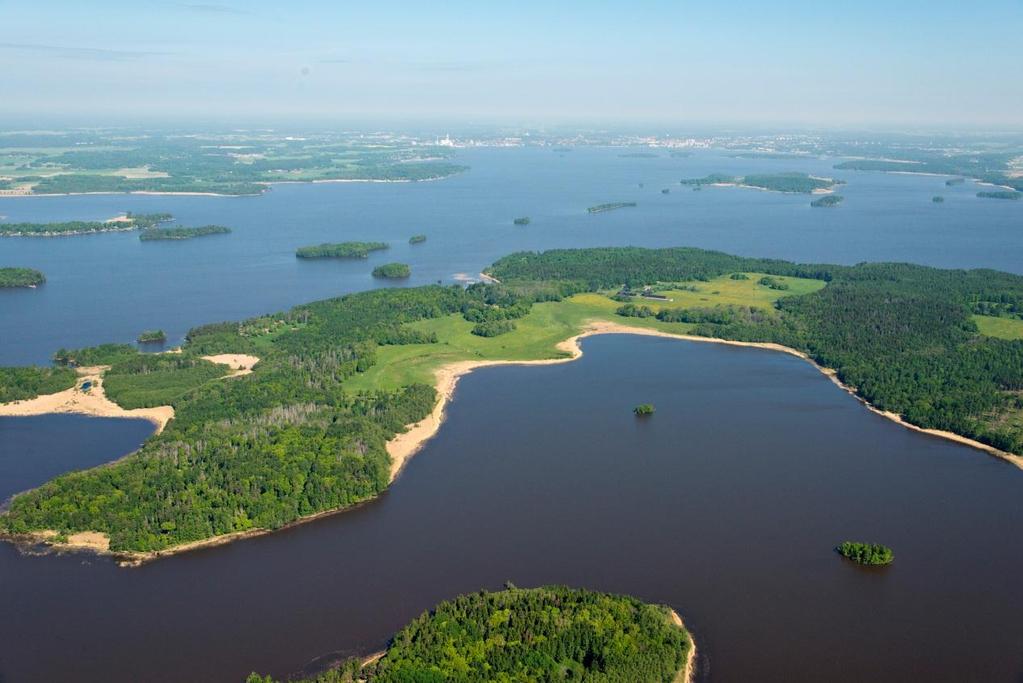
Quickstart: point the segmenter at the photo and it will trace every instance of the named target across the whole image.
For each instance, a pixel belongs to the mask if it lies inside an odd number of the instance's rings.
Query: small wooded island
[[[350,241],[338,243],[324,243],[316,245],[301,247],[296,250],[296,257],[308,259],[321,258],[352,258],[367,259],[370,252],[389,249],[389,244],[382,242],[372,242]]]
[[[878,544],[871,544],[846,541],[835,548],[836,552],[848,559],[860,564],[874,566],[890,564],[895,558],[891,548]]]
[[[0,270],[0,288],[35,287],[45,282],[45,277],[42,272],[34,269],[17,267],[2,267]]]
[[[655,408],[652,404],[648,403],[644,403],[638,405],[633,408],[633,413],[637,416],[649,416],[655,413]]]
[[[614,202],[612,203],[606,203],[588,207],[587,211],[592,214],[606,212],[616,210],[622,208],[637,207],[637,202]]]
[[[166,335],[164,331],[159,329],[152,330],[146,330],[139,334],[136,341],[139,343],[161,343],[166,341]]]
[[[939,195],[936,195],[932,197],[932,203],[944,203],[945,199],[944,197]]]
[[[140,241],[173,241],[186,240],[205,236],[231,233],[230,228],[218,225],[207,225],[198,227],[169,227],[144,229],[139,235]]]
[[[373,277],[389,279],[402,279],[410,277],[411,273],[411,269],[409,265],[402,263],[395,262],[381,265],[373,269],[372,273]]]
[[[419,234],[413,236],[409,238],[409,244],[419,244],[423,243],[427,240],[427,236],[424,234]]]
[[[697,187],[705,185],[732,186],[753,188],[786,193],[809,193],[829,191],[842,182],[831,178],[820,178],[805,173],[792,172],[788,173],[758,174],[742,176],[735,176],[717,173],[711,174],[701,178],[682,179],[679,184]]]
[[[1000,199],[1007,200],[1020,200],[1023,196],[1023,192],[1011,190],[1000,190],[996,191],[982,191],[975,194],[979,198]]]
[[[44,223],[0,223],[0,236],[19,237],[45,237],[81,235],[108,232],[117,232],[150,229],[174,219],[170,213],[136,214],[128,212],[122,216],[103,221],[75,221]]]
[[[522,226],[530,224],[531,220],[530,217],[518,217],[513,220],[513,224]]]
[[[844,201],[844,196],[832,194],[830,195],[826,195],[810,202],[810,206],[817,208],[831,208],[836,207]]]
[[[588,681],[612,683],[661,683],[688,680],[693,664],[694,642],[676,614],[668,607],[643,603],[635,598],[556,586],[527,589],[511,587],[499,592],[480,591],[443,602],[414,620],[395,635],[383,655],[363,663],[353,658],[318,676],[291,683],[439,683],[453,680],[468,683],[496,681]],[[245,683],[279,683],[274,678],[253,673]]]

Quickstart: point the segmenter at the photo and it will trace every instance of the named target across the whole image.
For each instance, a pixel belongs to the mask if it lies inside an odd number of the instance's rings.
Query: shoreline
[[[674,624],[686,632],[690,645],[685,664],[682,670],[679,671],[673,683],[692,683],[695,679],[695,664],[697,649],[696,641],[691,632],[685,626],[683,621],[678,613],[674,608],[668,607],[671,619]]]
[[[583,356],[580,339],[603,334],[629,334],[770,350],[792,355],[809,363],[823,375],[873,413],[911,430],[974,448],[1023,469],[1023,456],[1012,454],[955,433],[919,427],[905,421],[900,415],[877,409],[838,379],[835,370],[821,366],[806,354],[793,348],[770,342],[747,342],[674,333],[649,328],[635,327],[611,321],[597,320],[589,323],[582,331],[556,344],[555,348],[568,355],[558,358],[530,360],[460,360],[439,366],[433,371],[438,399],[430,413],[420,421],[406,426],[406,430],[390,439],[385,446],[391,460],[389,484],[393,484],[410,460],[438,433],[446,418],[446,407],[453,398],[459,378],[479,368],[497,366],[529,366],[558,364],[571,362]],[[241,539],[261,536],[357,508],[378,498],[380,494],[353,505],[325,510],[298,518],[275,529],[257,528],[220,535],[148,552],[111,551],[94,539],[101,532],[83,531],[69,535],[68,539],[89,537],[89,543],[51,543],[55,550],[86,550],[113,557],[121,567],[139,566],[150,561],[199,549],[219,546]],[[37,531],[29,534],[3,536],[14,541],[37,543],[53,532]],[[4,412],[4,408],[59,395],[52,394],[45,397],[0,405],[0,416],[17,414]],[[139,415],[119,415],[126,417],[143,417]],[[129,412],[111,403],[120,411]],[[135,409],[142,411],[155,409]]]

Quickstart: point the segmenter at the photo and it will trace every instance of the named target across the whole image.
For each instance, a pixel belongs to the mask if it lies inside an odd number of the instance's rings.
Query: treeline
[[[804,173],[791,172],[789,173],[761,174],[754,174],[743,176],[735,176],[718,173],[713,173],[701,178],[689,178],[681,180],[679,184],[698,187],[703,185],[724,184],[743,185],[773,191],[791,193],[810,193],[815,190],[828,189],[834,186],[838,182],[832,179],[817,178]]]
[[[12,267],[4,267],[0,269],[0,288],[27,287],[33,287],[45,282],[45,275],[40,271],[28,268]]]
[[[22,367],[0,367],[0,403],[33,398],[37,396],[54,393],[72,388],[76,382],[76,374],[72,369],[32,366]]]
[[[364,667],[354,660],[304,683],[353,683],[361,679],[373,683],[529,681],[577,681],[597,683],[671,683],[685,667],[692,642],[687,631],[673,623],[667,608],[643,603],[630,597],[552,586],[533,589],[510,588],[500,592],[481,591],[442,603],[396,633],[384,657]],[[246,683],[274,683],[274,679],[253,674]]]
[[[514,254],[498,261],[489,271],[513,290],[519,282],[534,288],[538,279],[560,287],[563,292],[592,291],[619,286],[623,281],[637,286],[666,281],[702,280],[736,271],[816,278],[830,283],[814,294],[780,299],[772,312],[738,307],[661,312],[659,320],[695,323],[693,334],[737,340],[780,343],[807,352],[816,362],[836,370],[839,378],[878,408],[898,413],[917,426],[953,431],[1009,451],[1023,453],[1023,431],[1017,418],[1023,411],[1023,343],[980,336],[970,316],[974,313],[1019,315],[1023,293],[1023,277],[989,270],[942,270],[905,264],[815,265],[746,258],[693,249],[642,249],[630,247]],[[642,308],[619,308],[624,315],[644,315]]]
[[[128,212],[124,220],[102,221],[74,221],[43,223],[0,223],[0,236],[51,236],[72,235],[114,231],[126,231],[138,229],[150,229],[173,218],[170,214],[163,213],[145,214],[133,214]]]
[[[382,242],[372,242],[351,241],[338,243],[324,243],[316,245],[302,247],[296,250],[296,256],[300,258],[356,258],[367,259],[370,252],[389,249],[389,244]]]

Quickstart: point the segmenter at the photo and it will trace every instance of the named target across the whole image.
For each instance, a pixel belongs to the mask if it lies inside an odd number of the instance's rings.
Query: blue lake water
[[[621,149],[581,148],[563,153],[540,148],[459,150],[456,158],[472,170],[441,181],[406,184],[360,183],[278,185],[263,196],[241,197],[90,195],[66,197],[0,198],[0,215],[11,221],[101,220],[125,211],[174,213],[180,225],[224,224],[235,232],[182,242],[140,242],[136,233],[113,233],[62,238],[0,238],[0,264],[42,269],[49,281],[38,289],[0,291],[0,364],[46,363],[54,350],[111,341],[130,342],[144,329],[162,328],[173,345],[194,325],[273,312],[303,302],[384,285],[369,275],[375,264],[396,260],[412,264],[411,285],[455,281],[461,273],[472,277],[497,258],[516,250],[605,245],[693,246],[802,261],[853,263],[866,260],[900,260],[947,267],[987,267],[1023,273],[1023,203],[978,199],[973,183],[946,188],[944,178],[832,170],[835,160],[735,159],[710,150],[685,158],[627,158]],[[714,172],[739,173],[801,171],[847,179],[844,204],[836,209],[811,209],[810,197],[731,188],[706,188],[697,192],[677,184],[680,179]],[[307,261],[294,258],[297,246],[344,240],[380,240],[392,243],[390,251],[374,253],[367,261]],[[637,201],[639,206],[595,215],[586,214],[586,206],[613,201]],[[429,235],[426,244],[408,245],[408,237],[419,232]],[[531,216],[529,226],[513,226],[513,217]],[[943,205],[930,202],[935,193],[947,197]]]

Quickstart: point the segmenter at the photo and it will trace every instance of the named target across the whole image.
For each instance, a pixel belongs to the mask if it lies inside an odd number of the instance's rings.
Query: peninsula
[[[624,332],[747,345],[789,353],[806,359],[873,410],[908,427],[967,443],[1022,466],[1023,412],[1018,397],[1023,378],[1023,277],[989,270],[955,271],[903,264],[800,264],[686,248],[646,249],[628,247],[516,253],[489,267],[486,284],[384,288],[313,303],[238,323],[220,323],[191,329],[180,354],[139,354],[132,346],[114,345],[58,352],[57,361],[75,366],[111,366],[104,376],[109,398],[124,408],[170,406],[174,417],[135,454],[101,468],[61,476],[12,500],[0,519],[0,529],[12,538],[33,539],[51,531],[63,538],[86,532],[101,535],[114,553],[132,561],[272,530],[317,515],[343,509],[382,493],[416,449],[437,430],[458,377],[479,366],[498,363],[565,362],[579,355],[578,339],[585,335]],[[63,368],[17,368],[4,370],[5,400],[26,399],[62,388],[75,374]],[[203,360],[228,357],[260,359],[245,375],[226,377]],[[625,283],[643,293],[643,306],[626,309],[617,298]],[[497,337],[473,333],[479,327],[502,331]]]
[[[129,231],[154,228],[160,224],[172,220],[172,216],[166,213],[144,214],[129,213],[104,221],[76,221],[45,223],[8,223],[0,222],[0,236],[15,237],[44,237],[67,236],[109,232]]]
[[[499,592],[479,591],[444,602],[415,619],[392,638],[387,650],[365,659],[349,659],[318,676],[293,683],[401,683],[415,681],[539,681],[572,680],[627,681],[631,683],[689,682],[693,677],[696,645],[676,612],[668,607],[643,603],[635,598],[556,586],[522,589],[510,586]],[[251,674],[245,683],[279,683],[274,677]]]

